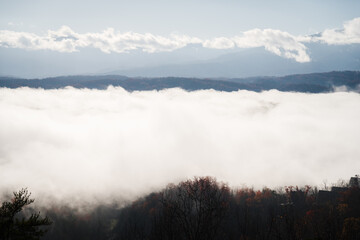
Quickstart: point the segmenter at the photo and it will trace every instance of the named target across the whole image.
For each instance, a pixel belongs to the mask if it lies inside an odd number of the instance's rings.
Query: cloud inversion
[[[302,184],[321,184],[324,179],[333,182],[340,178],[347,178],[355,174],[360,167],[360,129],[357,124],[360,117],[360,95],[356,93],[340,92],[325,94],[288,93],[273,91],[258,93],[245,91],[231,92],[221,92],[210,90],[188,92],[178,89],[130,93],[120,88],[111,88],[104,90],[72,89],[48,90],[23,88],[17,89],[2,89],[0,91],[0,189],[15,190],[26,186],[35,193],[51,195],[59,199],[93,196],[103,199],[111,195],[131,198],[163,187],[168,183],[195,176],[209,175],[228,182],[233,186],[250,185],[257,187]]]

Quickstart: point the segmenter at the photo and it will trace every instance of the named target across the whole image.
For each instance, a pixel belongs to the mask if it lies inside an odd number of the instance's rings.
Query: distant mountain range
[[[281,91],[289,91],[317,93],[334,91],[338,87],[346,87],[347,90],[359,91],[360,87],[360,71],[332,71],[334,72],[289,75],[281,77],[262,77],[240,78],[224,78],[210,79],[173,77],[153,78],[128,77],[119,75],[76,76],[63,76],[50,78],[36,79],[27,79],[7,77],[0,77],[0,87],[14,88],[25,87],[51,89],[63,88],[69,86],[76,88],[105,89],[110,86],[119,86],[129,91],[144,90],[159,90],[171,88],[180,88],[190,91],[206,89],[212,89],[222,91],[234,91],[241,90],[260,91],[274,89]]]
[[[138,50],[127,53],[117,53],[105,54],[96,49],[84,48],[81,52],[63,53],[45,50],[39,51],[25,51],[21,49],[0,48],[0,75],[28,78],[41,78],[68,75],[120,75],[132,77],[167,77],[206,78],[242,78],[260,76],[282,76],[292,74],[304,74],[318,72],[341,71],[360,71],[360,44],[336,45],[329,45],[317,43],[306,43],[307,52],[311,58],[311,62],[299,63],[294,60],[278,56],[266,50],[262,47],[245,49],[207,49],[198,44],[191,44],[185,47],[169,52],[148,53]]]
[[[169,76],[192,77],[204,78],[211,77],[217,78],[222,77],[229,78],[263,76],[282,76],[292,74],[303,74],[319,72],[354,70],[360,71],[360,44],[336,46],[336,45],[331,46],[317,43],[312,43],[307,45],[312,62],[301,63],[281,57],[267,51],[262,48],[258,48],[244,49],[241,51],[225,53],[217,57],[209,59],[201,60],[189,63],[164,63],[159,66],[153,66],[119,70],[107,72],[110,74],[117,74],[135,77],[137,76],[150,77],[165,77]]]

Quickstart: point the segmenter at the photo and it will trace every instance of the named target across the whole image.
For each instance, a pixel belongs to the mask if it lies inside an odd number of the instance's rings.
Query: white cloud
[[[277,30],[267,29],[263,30],[257,29],[245,32],[242,36],[237,36],[230,38],[220,37],[209,40],[202,40],[196,37],[173,35],[166,37],[155,35],[148,33],[143,34],[131,32],[121,33],[117,32],[113,29],[109,28],[99,33],[86,33],[82,34],[74,32],[72,29],[66,26],[62,26],[59,30],[55,31],[49,30],[46,36],[40,36],[31,33],[10,31],[4,30],[0,31],[0,46],[4,47],[19,48],[34,50],[44,49],[62,52],[73,52],[85,47],[92,47],[97,48],[106,53],[114,52],[119,53],[127,52],[133,50],[140,49],[146,52],[152,53],[156,52],[171,51],[181,48],[193,43],[201,43],[205,48],[224,49],[236,47],[242,48],[263,47],[267,50],[280,56],[287,58],[294,59],[299,62],[308,62],[310,59],[306,52],[306,47],[301,43],[296,40],[296,38],[288,33]]]
[[[5,47],[29,49],[30,50],[38,50],[43,49],[64,52],[73,52],[85,47],[92,47],[97,48],[106,53],[114,52],[121,53],[133,50],[140,49],[146,52],[154,53],[152,52],[171,51],[183,47],[190,43],[198,43],[202,40],[186,36],[175,36],[168,38],[151,34],[150,33],[142,34],[132,32],[118,33],[113,29],[109,28],[100,33],[88,33],[82,34],[74,32],[69,26],[62,26],[59,30],[55,31],[49,30],[46,36],[40,36],[31,33],[10,31],[4,30],[0,31],[0,46]]]
[[[19,48],[33,50],[43,50],[43,49],[56,51],[63,52],[72,52],[76,51],[78,40],[74,36],[79,35],[75,33],[68,27],[63,27],[56,31],[48,31],[48,36],[41,37],[35,34],[24,32],[20,32],[4,30],[0,30],[0,46],[5,47],[15,48]]]
[[[264,46],[266,50],[267,50],[277,55],[290,59],[294,59],[298,62],[309,62],[310,58],[306,51],[306,46],[297,40],[297,38],[289,33],[278,30],[268,29],[263,30],[259,29],[256,29],[245,32],[243,36],[234,38],[236,45],[241,48],[252,47],[257,47]]]
[[[320,34],[320,36],[313,37],[312,40],[315,41],[320,41],[328,44],[335,45],[352,44],[356,44],[360,43],[360,18],[355,18],[350,21],[344,23],[343,28],[344,29],[327,29]]]
[[[114,52],[120,53],[125,52],[132,50],[141,49],[146,52],[152,53],[157,52],[168,51],[172,51],[176,49],[184,47],[190,43],[198,43],[200,40],[196,38],[192,38],[187,36],[173,36],[169,38],[164,37],[151,34],[150,33],[142,34],[131,32],[120,34],[121,33],[116,33],[114,29],[110,28],[101,33],[88,33],[83,35],[82,38],[84,44],[82,47],[86,46],[91,46],[99,49],[107,53]]]
[[[64,52],[70,52],[79,51],[80,48],[89,47],[97,48],[106,53],[116,52],[117,53],[122,53],[140,49],[145,52],[152,53],[157,52],[172,51],[194,43],[201,44],[206,48],[218,49],[263,47],[267,50],[279,56],[297,61],[302,63],[311,61],[304,43],[313,41],[318,42],[318,41],[330,44],[343,44],[360,43],[360,18],[356,18],[345,23],[343,30],[332,29],[328,29],[317,36],[294,36],[287,32],[273,29],[253,29],[245,32],[240,35],[232,37],[218,37],[211,39],[200,39],[196,37],[173,35],[167,37],[156,35],[149,33],[144,34],[132,32],[127,32],[123,33],[117,32],[112,28],[108,28],[102,32],[94,33],[77,33],[67,26],[62,26],[58,31],[49,30],[45,36],[40,36],[32,33],[3,30],[0,31],[0,47],[19,48],[33,50],[38,50],[43,49]]]
[[[0,190],[14,190],[27,186],[35,195],[47,194],[63,200],[95,196],[103,200],[112,195],[130,197],[164,187],[168,183],[198,175],[212,175],[237,187],[243,184],[272,187],[282,185],[321,184],[324,179],[334,183],[340,178],[347,178],[359,172],[353,172],[360,168],[360,129],[357,122],[360,117],[360,94],[344,92],[324,94],[289,93],[273,91],[259,93],[244,91],[226,93],[211,90],[191,92],[175,89],[161,91],[135,92],[129,93],[120,88],[110,88],[106,91],[82,89],[47,90],[22,88],[18,89],[2,89],[0,91]]]
[[[263,30],[259,29],[255,29],[248,31],[244,32],[243,35],[230,38],[226,38],[222,37],[204,41],[203,46],[208,48],[223,49],[233,48],[236,46],[240,48],[244,48],[265,47],[265,49],[275,54],[289,59],[293,59],[299,62],[309,62],[310,58],[306,51],[307,49],[305,45],[298,41],[298,37],[296,37],[286,32],[280,31],[281,30],[267,29]]]
[[[226,49],[233,48],[235,47],[235,43],[234,43],[233,39],[223,37],[219,37],[211,40],[207,40],[203,42],[203,46],[207,48],[222,49]]]

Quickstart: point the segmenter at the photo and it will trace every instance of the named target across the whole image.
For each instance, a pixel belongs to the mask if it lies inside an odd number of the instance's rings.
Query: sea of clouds
[[[36,196],[48,196],[60,200],[79,200],[90,199],[105,200],[115,196],[129,200],[164,187],[171,182],[176,182],[195,176],[213,176],[234,186],[274,187],[288,185],[320,185],[326,180],[329,184],[341,178],[346,179],[358,173],[360,168],[360,94],[352,92],[338,92],[322,94],[314,94],[268,91],[259,93],[247,91],[223,92],[208,90],[189,92],[179,89],[128,92],[121,88],[110,87],[106,90],[75,89],[71,88],[50,90],[23,88],[14,89],[0,88],[0,191],[14,191],[26,186]]]

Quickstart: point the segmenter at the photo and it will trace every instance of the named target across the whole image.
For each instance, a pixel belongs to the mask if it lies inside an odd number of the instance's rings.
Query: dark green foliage
[[[20,191],[12,193],[14,196],[11,202],[3,202],[0,211],[0,239],[5,240],[9,239],[13,240],[17,239],[32,240],[40,239],[44,235],[46,231],[41,227],[52,224],[48,217],[42,218],[40,217],[40,213],[33,213],[27,218],[23,216],[22,217],[18,216],[21,215],[23,208],[29,205],[34,202],[34,199],[30,199],[30,194],[27,189],[21,189]]]

